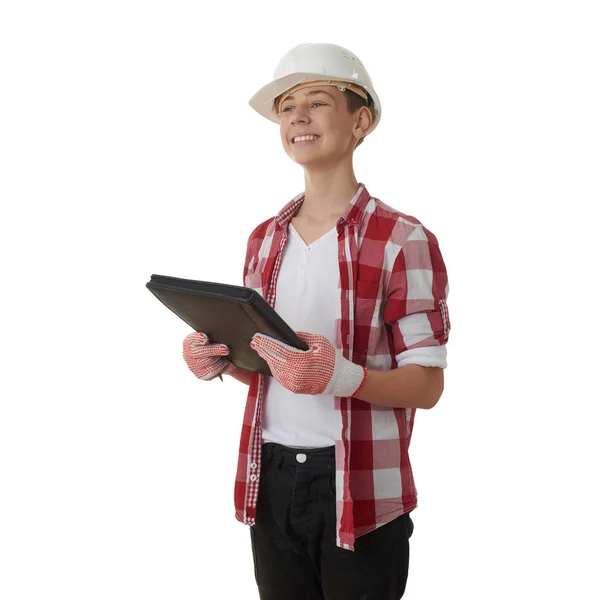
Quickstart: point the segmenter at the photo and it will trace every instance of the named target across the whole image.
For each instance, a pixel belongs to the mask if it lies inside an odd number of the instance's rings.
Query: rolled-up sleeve
[[[436,236],[420,224],[411,234],[403,245],[395,260],[392,272],[389,279],[387,296],[384,311],[384,320],[391,328],[396,360],[399,367],[408,364],[418,364],[423,366],[445,368],[447,364],[447,352],[445,346],[449,339],[450,323],[447,301],[449,286],[446,268]]]

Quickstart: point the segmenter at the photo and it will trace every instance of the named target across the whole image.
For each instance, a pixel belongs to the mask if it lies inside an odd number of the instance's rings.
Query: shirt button
[[[257,467],[257,463],[253,462],[252,464],[251,462],[250,468],[252,469],[256,469]]]
[[[307,456],[305,454],[301,453],[300,453],[296,455],[296,458],[299,463],[303,463],[307,460]]]
[[[250,477],[251,482],[252,481],[256,481],[257,480],[257,476],[256,474],[252,474]]]

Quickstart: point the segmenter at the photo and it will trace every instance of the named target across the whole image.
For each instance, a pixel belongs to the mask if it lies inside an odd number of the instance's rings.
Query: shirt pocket
[[[380,282],[369,280],[357,280],[356,286],[354,320],[354,352],[361,354],[368,354],[374,347],[380,334],[381,320],[381,302],[378,306],[378,300],[380,293]]]

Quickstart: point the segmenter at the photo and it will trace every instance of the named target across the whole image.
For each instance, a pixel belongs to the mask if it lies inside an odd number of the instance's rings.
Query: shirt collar
[[[364,184],[360,183],[356,194],[350,201],[341,217],[345,221],[350,224],[356,225],[360,224],[364,215],[366,206],[370,198],[370,196]],[[275,220],[281,227],[286,228],[289,223],[298,211],[305,198],[305,192],[302,192],[287,203],[276,215]]]

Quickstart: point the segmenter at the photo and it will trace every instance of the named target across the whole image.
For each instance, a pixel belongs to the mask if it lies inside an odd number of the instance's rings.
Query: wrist
[[[367,378],[367,369],[363,367],[360,368],[363,370],[362,379],[356,390],[355,389],[351,396],[355,396],[363,386]]]
[[[250,385],[253,377],[253,372],[243,368],[236,368],[231,374],[232,378],[236,379],[238,381],[247,385]]]
[[[232,375],[238,368],[232,362],[228,360],[226,365],[220,372],[220,374],[225,375]]]

